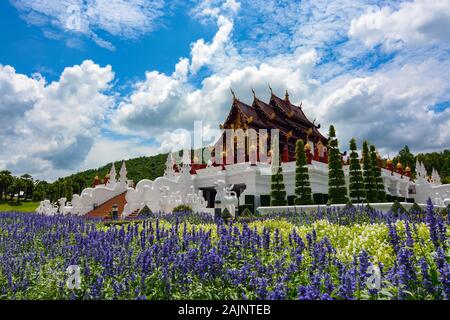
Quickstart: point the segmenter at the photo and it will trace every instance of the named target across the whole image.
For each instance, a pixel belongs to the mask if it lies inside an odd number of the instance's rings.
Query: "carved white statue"
[[[48,199],[41,201],[39,206],[36,210],[37,213],[51,216],[57,214],[58,210],[58,206],[54,204],[51,203],[50,200],[46,200]]]
[[[224,180],[217,180],[215,183],[215,188],[217,193],[215,197],[216,207],[221,209],[222,212],[226,207],[234,219],[235,216],[235,212],[239,202],[235,191],[232,191],[233,185],[227,187]]]

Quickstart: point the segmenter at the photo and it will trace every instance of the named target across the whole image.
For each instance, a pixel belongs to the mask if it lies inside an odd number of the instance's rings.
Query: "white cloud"
[[[227,46],[230,40],[230,35],[233,28],[233,22],[223,16],[219,16],[217,22],[219,28],[212,41],[210,44],[205,43],[204,39],[197,40],[191,47],[191,64],[190,68],[191,72],[195,74],[202,66],[207,65],[219,64],[220,62],[226,63],[226,59],[230,58],[229,52],[234,53],[232,46]]]
[[[196,89],[187,82],[173,76],[168,76],[155,71],[146,73],[146,79],[136,85],[134,92],[123,102],[119,106],[116,113],[112,115],[112,127],[121,133],[156,138],[163,146],[173,145],[172,136],[167,133],[179,128],[193,131],[194,121],[202,121],[204,126],[216,128],[225,118],[231,104],[230,88],[234,89],[238,97],[247,103],[251,103],[253,98],[251,90],[253,87],[262,98],[267,99],[269,94],[268,83],[272,86],[273,90],[283,96],[285,89],[289,90],[292,101],[299,103],[301,97],[315,88],[317,83],[309,79],[309,73],[318,59],[316,52],[312,50],[307,52],[299,51],[289,56],[280,56],[258,66],[247,66],[233,70],[227,74],[214,74],[204,79],[200,88]]]
[[[158,153],[157,147],[142,145],[139,140],[128,138],[124,140],[120,140],[104,137],[98,137],[87,155],[85,160],[81,163],[80,168],[81,170],[97,168],[113,161],[120,161],[142,156],[150,156]]]
[[[73,37],[73,34],[82,34],[87,36],[100,46],[111,50],[115,49],[114,45],[108,41],[98,36],[97,31],[105,31],[111,35],[129,39],[135,38],[156,28],[156,22],[163,14],[164,0],[158,0],[66,0],[62,1],[56,0],[46,0],[42,1],[28,0],[10,0],[19,11],[22,18],[32,25],[36,25],[42,27],[45,35],[50,35],[53,39],[55,33],[48,29],[55,28],[67,32],[67,38]],[[69,44],[74,43],[69,41]]]
[[[2,115],[9,115],[7,129],[0,133],[0,141],[4,141],[0,161],[0,167],[6,167],[13,171],[26,172],[43,176],[49,171],[54,169],[67,170],[77,168],[85,158],[99,133],[108,109],[113,106],[114,101],[113,97],[105,93],[109,88],[114,76],[110,66],[102,67],[88,60],[79,65],[65,68],[58,80],[48,84],[41,78],[30,78],[24,75],[16,73],[14,69],[8,66],[0,68],[0,91],[4,93],[0,99],[0,105]]]
[[[229,18],[235,16],[238,12],[241,6],[240,2],[233,0],[199,0],[191,11],[194,17],[198,18],[202,22],[206,23],[212,20],[215,21],[221,16],[224,16]]]
[[[450,108],[440,112],[433,109],[433,105],[439,102],[448,100],[450,93],[450,76],[441,72],[450,68],[450,61],[442,63],[433,59],[429,59],[419,64],[407,64],[399,68],[395,65],[384,68],[370,75],[362,77],[337,79],[327,84],[322,93],[322,100],[318,103],[317,116],[328,124],[335,124],[343,149],[348,149],[348,142],[353,136],[361,143],[364,139],[368,139],[386,152],[394,153],[407,143],[414,152],[420,151],[441,149],[450,147]]]
[[[450,0],[436,0],[432,1],[424,0],[416,0],[412,2],[401,3],[399,10],[394,10],[388,6],[381,8],[376,7],[371,9],[365,14],[356,19],[352,20],[349,32],[349,36],[362,40],[366,46],[371,48],[381,43],[387,50],[398,49],[405,45],[412,46],[428,44],[436,44],[443,45],[448,47],[450,43]]]

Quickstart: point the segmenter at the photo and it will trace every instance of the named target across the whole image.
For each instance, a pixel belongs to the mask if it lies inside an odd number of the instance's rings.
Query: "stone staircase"
[[[126,200],[125,198],[126,192],[114,197],[100,205],[98,207],[91,211],[86,214],[85,217],[90,218],[104,218],[108,217],[113,205],[117,205],[119,214],[123,212],[125,204],[126,204]],[[133,212],[132,214],[133,214],[137,215],[138,214]]]

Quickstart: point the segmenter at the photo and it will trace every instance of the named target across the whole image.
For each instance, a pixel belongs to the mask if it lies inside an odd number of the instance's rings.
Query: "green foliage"
[[[418,154],[415,158],[422,162],[427,170],[428,174],[431,174],[433,167],[437,170],[441,178],[441,182],[444,184],[450,183],[450,150],[447,149],[441,152],[435,152],[423,154],[422,153]],[[415,174],[415,160],[410,166],[414,165],[413,169]]]
[[[381,168],[378,163],[377,157],[377,153],[374,145],[370,145],[370,155],[373,173],[373,175],[375,182],[375,187],[377,195],[377,200],[380,202],[386,202],[386,194],[384,186],[384,183],[381,174]]]
[[[314,193],[313,196],[313,200],[314,204],[327,204],[328,200],[328,194],[318,193]]]
[[[138,216],[140,218],[147,218],[152,216],[152,212],[150,208],[146,205],[145,205],[142,210],[139,211]]]
[[[228,219],[232,218],[232,216],[228,209],[229,208],[226,208],[222,211],[221,216],[224,220],[228,220]]]
[[[364,208],[364,211],[368,213],[373,212],[376,210],[367,202]]]
[[[192,213],[193,211],[191,207],[187,205],[182,205],[184,204],[180,205],[179,205],[172,209],[174,210],[171,211],[176,212],[188,212]]]
[[[363,171],[364,183],[366,194],[366,200],[370,203],[374,203],[378,202],[378,199],[376,187],[376,181],[374,176],[372,163],[371,158],[369,152],[368,142],[364,140],[363,145],[363,150],[362,154],[363,160]]]
[[[241,214],[246,210],[251,211],[249,212],[254,212],[254,205],[250,204],[243,204],[245,205],[240,205],[238,209],[238,213]]]
[[[240,215],[242,217],[251,217],[253,216],[253,212],[248,208],[246,207],[242,212]]]
[[[277,170],[275,174],[272,174],[271,179],[271,192],[270,194],[271,198],[270,202],[270,206],[283,206],[287,205],[286,194],[283,176],[281,163],[276,170]]]
[[[244,199],[245,203],[245,204],[254,205],[255,203],[255,196],[253,195],[245,195]]]
[[[396,200],[395,200],[391,207],[391,210],[394,214],[398,215],[406,213],[408,213],[406,209]]]
[[[295,191],[296,196],[294,202],[297,205],[308,205],[313,204],[312,199],[312,193],[310,185],[309,176],[306,157],[303,140],[299,139],[296,143],[295,156],[296,156]]]
[[[338,146],[338,141],[336,137],[335,130],[333,125],[331,125],[329,131],[329,143],[328,147],[329,153],[329,162],[328,166],[329,170],[328,179],[328,187],[329,203],[334,204],[343,204],[348,202],[347,189],[345,183],[344,172],[342,166],[342,161],[340,152]]]
[[[404,168],[408,165],[411,169],[412,176],[415,177],[415,165],[416,161],[414,156],[410,151],[409,147],[406,144],[403,149],[400,150],[398,155],[397,156],[393,158],[393,163],[395,164],[399,162],[401,162],[402,163]]]
[[[39,206],[39,202],[34,202],[30,201],[22,202],[24,201],[18,202],[14,201],[12,202],[4,203],[0,204],[0,212],[34,212],[37,208]]]
[[[266,195],[260,195],[260,205],[263,206],[270,206],[270,195],[264,194]]]
[[[354,209],[355,207],[352,202],[353,201],[348,201],[346,205],[345,206],[345,210]]]
[[[364,181],[361,169],[359,158],[357,151],[357,147],[355,139],[351,139],[350,144],[350,148],[351,152],[350,155],[349,178],[349,185],[350,197],[354,202],[359,203],[363,202],[367,199],[365,198],[366,194],[364,186]]]
[[[412,214],[420,214],[424,211],[423,210],[415,201],[412,206],[409,210],[409,213]]]

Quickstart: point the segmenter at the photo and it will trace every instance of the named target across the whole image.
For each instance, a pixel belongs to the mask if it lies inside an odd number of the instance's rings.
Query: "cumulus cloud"
[[[110,137],[101,136],[96,139],[85,158],[80,164],[80,168],[81,170],[97,168],[113,161],[117,161],[129,159],[145,155],[146,156],[154,155],[158,153],[158,148],[154,146],[145,145],[138,139],[129,138],[123,139],[114,139]]]
[[[338,79],[328,84],[323,93],[323,98],[318,104],[317,115],[327,123],[334,123],[341,141],[343,149],[347,149],[349,140],[354,137],[360,141],[368,139],[386,152],[394,153],[407,143],[413,151],[421,151],[441,149],[450,147],[450,108],[439,111],[433,109],[433,105],[440,101],[445,101],[449,98],[450,90],[450,76],[441,70],[450,68],[450,61],[442,63],[431,58],[419,64],[407,64],[399,68],[390,66],[379,70],[373,74],[362,77]]]
[[[196,73],[202,66],[207,65],[219,64],[221,63],[226,64],[226,60],[230,58],[229,51],[233,53],[233,49],[231,45],[226,46],[230,40],[230,35],[233,28],[233,22],[223,16],[219,16],[217,22],[219,28],[211,43],[208,44],[202,39],[197,40],[191,47],[191,64],[190,69],[192,73]]]
[[[101,67],[88,59],[80,65],[65,68],[58,81],[46,84],[44,79],[40,77],[31,78],[17,73],[11,66],[0,66],[0,92],[4,93],[0,99],[0,106],[2,115],[8,115],[6,129],[0,131],[0,141],[2,141],[2,152],[0,156],[0,166],[10,168],[11,170],[41,175],[52,169],[69,170],[77,168],[89,152],[96,138],[99,134],[107,110],[114,105],[114,97],[108,94],[110,84],[114,77],[111,66]]]
[[[133,93],[123,102],[119,106],[116,113],[112,117],[113,127],[121,133],[135,135],[144,135],[155,138],[165,145],[170,145],[170,138],[166,133],[178,128],[193,131],[194,121],[202,121],[204,126],[217,127],[220,122],[224,120],[231,105],[230,87],[234,89],[239,98],[248,103],[252,102],[252,87],[264,99],[268,99],[269,91],[268,84],[282,96],[285,90],[289,90],[292,101],[300,102],[300,98],[312,90],[318,84],[309,79],[309,73],[316,62],[318,58],[314,49],[306,52],[299,51],[289,56],[280,56],[257,66],[250,65],[234,70],[227,74],[214,74],[204,79],[199,89],[190,85],[188,81],[178,78],[176,72],[170,76],[154,71],[147,73],[144,81],[138,83]]]
[[[31,0],[11,0],[11,3],[19,10],[21,17],[31,25],[35,25],[43,28],[44,34],[52,38],[58,37],[59,38],[63,37],[61,33],[52,31],[52,27],[60,31],[68,32],[67,37],[69,44],[74,42],[69,39],[75,34],[82,34],[89,37],[100,46],[111,50],[115,49],[114,45],[110,42],[100,37],[96,31],[103,31],[108,33],[113,36],[129,39],[135,38],[147,32],[154,30],[156,26],[156,22],[163,14],[164,0],[104,0],[64,0],[66,1],[52,0],[39,1]]]
[[[450,0],[438,0],[434,1],[420,0],[416,0],[412,2],[401,3],[399,10],[395,10],[387,6],[381,8],[377,7],[373,7],[367,11],[367,13],[357,18],[352,20],[349,32],[349,36],[362,40],[366,46],[371,48],[381,43],[385,48],[389,50],[402,48],[404,45],[411,46],[429,44],[450,45]]]

